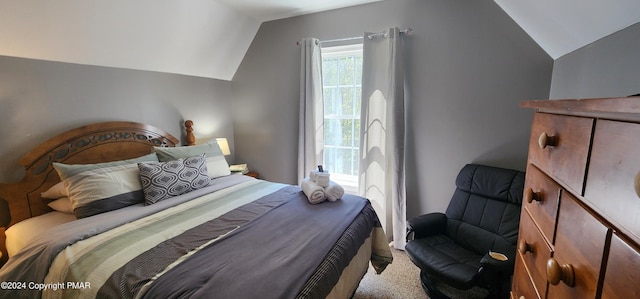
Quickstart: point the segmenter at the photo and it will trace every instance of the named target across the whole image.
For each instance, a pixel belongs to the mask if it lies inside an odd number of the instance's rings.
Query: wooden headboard
[[[134,158],[151,153],[154,146],[175,146],[179,144],[179,140],[170,134],[153,126],[132,122],[116,121],[91,124],[70,130],[54,137],[41,144],[21,158],[18,163],[25,168],[26,174],[20,182],[11,184],[0,183],[0,197],[8,202],[11,218],[11,224],[52,211],[47,205],[48,201],[41,198],[40,193],[61,181],[51,162],[59,162],[69,164],[85,164],[105,162]]]

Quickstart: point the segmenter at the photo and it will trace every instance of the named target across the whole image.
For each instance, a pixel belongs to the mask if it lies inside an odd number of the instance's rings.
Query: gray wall
[[[557,59],[554,64],[550,98],[555,99],[578,98],[621,97],[640,93],[640,22],[623,30],[617,32]]]
[[[455,176],[463,165],[474,162],[523,170],[526,163],[528,137],[530,129],[531,112],[518,107],[520,100],[548,98],[553,61],[530,37],[491,0],[467,1],[435,0],[394,0],[263,23],[232,82],[234,97],[233,105],[236,160],[246,162],[266,179],[296,184],[300,53],[294,42],[304,37],[316,37],[322,40],[361,36],[364,31],[381,31],[392,26],[413,28],[415,33],[406,39],[407,71],[409,100],[407,110],[408,128],[407,169],[408,217],[427,212],[444,210],[452,194]]]
[[[183,120],[193,119],[196,128],[208,125],[213,136],[228,137],[233,146],[233,127],[230,113],[231,83],[227,81],[162,73],[62,63],[0,56],[0,141],[0,182],[18,181],[24,173],[16,161],[27,151],[57,134],[85,124],[102,121],[123,120],[151,124],[164,130],[179,138],[183,138]]]
[[[304,37],[316,37],[322,40],[359,36],[365,31],[381,31],[391,26],[415,29],[414,35],[406,39],[408,90],[408,142],[407,157],[409,216],[429,211],[444,210],[452,191],[455,175],[464,164],[474,162],[524,170],[531,113],[518,107],[519,100],[548,98],[553,60],[491,0],[467,1],[435,0],[389,0],[371,4],[263,23],[232,82],[179,75],[14,58],[0,56],[0,161],[0,182],[17,181],[22,175],[17,160],[30,149],[54,135],[78,126],[98,121],[125,120],[153,124],[177,136],[182,136],[183,119],[194,119],[197,130],[206,125],[214,136],[228,136],[234,155],[229,161],[246,162],[266,179],[296,184],[299,84],[299,49],[294,43]]]

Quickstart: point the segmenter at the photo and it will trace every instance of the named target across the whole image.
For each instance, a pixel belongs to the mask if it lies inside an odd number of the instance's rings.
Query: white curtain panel
[[[359,190],[361,195],[369,198],[378,215],[387,235],[392,238],[394,248],[403,249],[405,245],[406,223],[405,155],[405,112],[404,73],[401,35],[399,28],[390,28],[385,36],[365,33],[363,43],[363,66],[361,120],[361,158],[359,176]]]
[[[317,165],[322,164],[323,156],[324,140],[323,123],[324,119],[323,102],[322,96],[323,92],[322,81],[322,62],[320,42],[317,38],[305,38],[300,42],[301,54],[300,99],[299,133],[298,150],[298,178],[299,182],[305,177],[309,175],[310,171],[317,169]]]

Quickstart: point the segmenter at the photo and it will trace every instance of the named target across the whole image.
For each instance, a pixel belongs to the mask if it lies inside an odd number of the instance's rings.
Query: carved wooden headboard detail
[[[179,144],[179,140],[170,134],[153,126],[132,122],[115,121],[91,124],[67,131],[44,142],[22,157],[18,163],[24,167],[26,172],[24,177],[20,182],[9,184],[0,183],[0,197],[6,200],[9,206],[12,224],[25,219],[43,214],[52,210],[47,205],[48,201],[41,198],[40,194],[61,180],[52,165],[52,162],[59,162],[69,164],[83,164],[107,162],[133,158],[151,153],[154,146],[175,146]]]

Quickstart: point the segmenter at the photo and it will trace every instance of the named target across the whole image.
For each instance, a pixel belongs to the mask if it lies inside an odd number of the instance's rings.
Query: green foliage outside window
[[[362,52],[342,54],[323,58],[323,91],[325,120],[324,121],[324,161],[325,167],[330,173],[334,173],[354,176],[358,175],[360,133],[361,85],[362,71]]]

